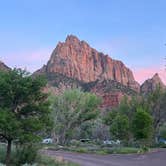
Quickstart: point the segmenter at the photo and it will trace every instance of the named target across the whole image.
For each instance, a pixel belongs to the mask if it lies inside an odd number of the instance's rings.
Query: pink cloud
[[[52,50],[52,48],[48,48],[44,49],[41,49],[30,51],[14,53],[9,54],[1,56],[1,60],[7,65],[10,67],[15,67],[26,68],[28,71],[33,72],[38,69],[42,67],[45,63],[46,64],[50,57]],[[137,68],[133,69],[131,68],[135,77],[135,78],[140,84],[144,82],[146,79],[150,78],[156,73],[158,73],[160,76],[163,82],[166,84],[166,69],[164,69],[164,65],[165,64],[160,65],[163,66],[162,68],[160,67],[152,66],[154,67]]]
[[[48,49],[42,49],[30,51],[14,53],[11,53],[7,55],[2,56],[1,59],[4,63],[10,67],[26,68],[28,71],[33,72],[38,69],[42,67],[45,63],[46,64],[50,57],[52,49],[50,48],[46,48]]]
[[[134,75],[136,80],[140,83],[142,83],[149,78],[152,78],[155,73],[158,73],[163,82],[166,84],[166,69],[162,68],[152,67],[148,67],[150,68],[135,69],[134,68],[133,73]]]

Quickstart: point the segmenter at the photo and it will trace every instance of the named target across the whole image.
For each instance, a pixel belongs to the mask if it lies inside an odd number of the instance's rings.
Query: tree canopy
[[[152,116],[141,107],[139,108],[138,108],[133,118],[132,124],[132,128],[134,136],[137,140],[141,140],[150,138],[152,135],[152,131],[153,129],[152,124],[153,126],[153,121]]]
[[[6,163],[8,165],[10,161],[10,157],[11,147],[12,141],[16,140],[20,143],[31,142],[38,141],[39,139],[40,132],[50,124],[50,119],[49,115],[50,111],[49,107],[49,103],[47,99],[48,95],[42,92],[42,88],[46,85],[46,81],[41,77],[32,77],[29,73],[24,70],[18,69],[14,69],[7,72],[0,72],[0,137],[6,140],[8,144],[7,150]]]
[[[100,103],[100,99],[95,95],[90,93],[84,92],[78,89],[73,89],[75,90],[68,90],[66,91],[62,94],[58,96],[52,98],[53,102],[52,108],[53,110],[54,123],[55,125],[54,134],[56,135],[57,141],[61,143],[62,144],[66,143],[68,137],[69,139],[72,134],[73,130],[74,129],[79,126],[83,123],[85,122],[96,118],[98,114],[98,107]]]

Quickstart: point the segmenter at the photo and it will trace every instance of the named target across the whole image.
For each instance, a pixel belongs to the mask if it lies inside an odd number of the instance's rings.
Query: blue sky
[[[0,0],[0,59],[8,65],[12,67],[25,67],[32,72],[40,67],[47,62],[53,49],[54,49],[58,41],[64,41],[68,34],[74,34],[79,38],[87,41],[90,45],[98,50],[110,55],[112,58],[121,60],[129,67],[133,70],[136,79],[140,82],[151,76],[157,71],[166,83],[166,73],[164,70],[164,58],[166,55],[166,46],[163,45],[166,43],[166,0],[4,0],[6,1]]]

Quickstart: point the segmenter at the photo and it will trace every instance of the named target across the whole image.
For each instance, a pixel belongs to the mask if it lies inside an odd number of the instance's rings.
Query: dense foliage
[[[150,144],[155,143],[159,136],[164,138],[165,129],[164,124],[166,120],[166,92],[157,87],[155,91],[146,96],[141,97],[143,96],[134,97],[129,100],[125,96],[124,98],[118,107],[107,113],[104,119],[104,123],[108,125],[110,128],[110,133],[113,139],[114,138],[124,140],[128,140],[128,142],[137,141],[139,141],[139,145],[141,145],[141,143],[146,143]]]
[[[32,78],[29,73],[20,69],[16,69],[6,72],[0,72],[0,130],[0,138],[6,141],[8,145],[7,148],[6,161],[6,165],[10,165],[10,158],[12,142],[15,141],[21,145],[26,143],[35,142],[40,140],[40,133],[44,131],[50,124],[50,120],[49,113],[50,113],[48,100],[47,99],[48,95],[42,92],[42,88],[46,85],[46,81],[43,78],[39,77]]]
[[[100,103],[100,99],[98,98],[93,94],[83,92],[78,89],[73,89],[75,90],[69,90],[58,96],[53,97],[52,99],[53,105],[52,105],[54,121],[54,133],[53,131],[54,139],[59,143],[64,144],[66,143],[72,138],[74,130],[80,126],[85,122],[89,121],[96,118],[99,112],[98,107]]]
[[[132,129],[134,137],[138,140],[147,139],[151,137],[152,135],[153,130],[152,127],[153,119],[152,121],[152,116],[142,108],[140,106],[140,109],[139,107],[134,115],[132,122]]]

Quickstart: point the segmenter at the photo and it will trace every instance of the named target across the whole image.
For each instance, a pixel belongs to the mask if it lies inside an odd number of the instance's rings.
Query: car
[[[162,138],[159,138],[158,143],[161,144],[165,144],[166,146],[166,139]]]
[[[116,141],[112,140],[104,140],[103,143],[105,145],[120,145],[120,140],[114,140]]]
[[[84,143],[88,143],[92,140],[88,139],[80,139],[80,142]]]
[[[112,145],[113,144],[112,140],[104,140],[103,143],[105,145]]]
[[[45,144],[49,144],[53,143],[53,139],[51,138],[45,138],[47,139],[43,139],[42,143]]]

